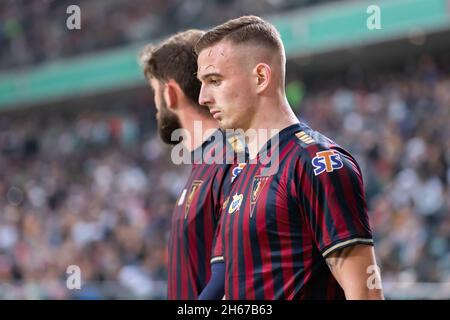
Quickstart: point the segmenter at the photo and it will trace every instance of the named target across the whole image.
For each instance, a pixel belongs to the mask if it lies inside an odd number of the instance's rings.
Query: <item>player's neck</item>
[[[202,145],[218,128],[218,124],[214,119],[210,117],[205,114],[189,111],[179,116],[182,128],[186,130],[187,139],[183,139],[183,145],[187,150],[192,151],[196,149]]]
[[[251,159],[255,158],[260,150],[267,142],[269,140],[284,129],[294,124],[299,123],[299,121],[292,110],[287,101],[283,99],[276,104],[268,105],[261,105],[260,112],[256,113],[248,129],[252,129],[248,132],[256,132],[256,135],[252,134],[247,136],[247,143],[249,154]]]

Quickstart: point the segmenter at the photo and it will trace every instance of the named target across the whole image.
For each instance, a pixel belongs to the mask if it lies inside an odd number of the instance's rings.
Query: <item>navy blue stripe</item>
[[[362,178],[362,175],[360,181],[357,173],[353,171],[351,163],[349,163],[349,169],[352,172],[348,174],[348,179],[352,186],[352,190],[348,190],[349,194],[355,197],[355,202],[357,205],[358,217],[362,223],[366,230],[359,230],[358,227],[355,227],[355,233],[353,234],[358,234],[362,236],[370,237],[371,239],[372,234],[368,218],[367,211],[366,212],[367,207]],[[351,212],[352,222],[356,217]],[[360,174],[362,174],[355,160],[354,162],[358,168]],[[348,158],[343,161],[347,161],[351,162]]]
[[[320,206],[320,211],[314,211],[318,208],[313,208],[307,199],[307,190],[304,194],[304,200],[303,204],[306,210],[306,212],[310,220],[315,234],[315,238],[319,241],[320,245],[320,249],[324,249],[324,236],[323,229],[322,225],[317,224],[316,216],[321,212],[323,212],[326,228],[332,242],[336,237],[336,226],[333,214],[334,214],[334,210],[333,213],[328,206],[328,199],[323,189],[322,183],[319,176],[315,176],[312,167],[310,158],[306,159],[303,159],[305,175],[310,178],[309,182],[317,200],[318,206]]]
[[[293,199],[292,195],[294,195],[295,191],[290,183],[291,179],[287,179],[287,187],[289,197],[287,202],[288,212],[289,212],[288,217],[290,232],[290,239],[292,246],[292,263],[294,279],[293,289],[294,293],[293,297],[299,294],[301,289],[304,285],[304,256],[303,237],[308,235],[302,233],[306,226],[301,225],[306,221],[301,219],[301,216],[298,208],[297,199]],[[297,159],[292,159],[289,169],[290,174],[296,172]],[[290,152],[296,152],[294,150]]]
[[[322,229],[320,227],[318,231],[318,229],[316,216],[309,201],[309,196],[308,190],[303,190],[302,185],[305,178],[296,175],[296,183],[298,187],[297,193],[299,196],[300,201],[299,202],[299,206],[306,218],[308,222],[309,221],[312,232],[316,233]],[[319,237],[316,236],[314,240],[318,240],[318,246],[322,248],[324,245],[323,240],[323,236],[320,232]],[[311,177],[311,172],[305,172],[302,174]],[[313,189],[311,185],[311,181],[309,181],[310,188]]]
[[[331,224],[327,224],[328,231],[331,237],[332,242],[336,240],[341,239],[341,235],[336,233],[336,231],[341,233],[338,226],[337,226],[334,218],[337,214],[341,214],[345,222],[346,230],[349,231],[349,234],[353,234],[358,233],[358,231],[354,224],[352,212],[350,208],[347,203],[347,197],[353,197],[355,194],[348,194],[352,190],[347,190],[342,184],[339,175],[341,173],[335,171],[331,173],[323,173],[328,175],[329,180],[331,181],[332,189],[334,191],[334,195],[330,195],[337,198],[339,205],[339,210],[334,210],[328,207],[328,203],[329,199],[325,198],[327,210],[325,214],[332,217],[333,219],[330,219]],[[348,162],[348,160],[343,157],[341,157],[344,165],[343,168],[337,170],[344,171],[344,173],[349,176],[350,180],[354,178],[350,175],[354,172],[353,171]],[[333,237],[334,233],[338,237]],[[322,193],[325,191],[321,188]]]
[[[282,268],[281,249],[278,227],[276,221],[276,203],[278,192],[277,190],[280,184],[279,179],[280,175],[277,175],[272,181],[267,196],[267,205],[265,209],[266,231],[270,249],[270,255],[272,267],[272,273],[275,299],[285,299],[284,290],[284,284],[285,282],[283,278]]]

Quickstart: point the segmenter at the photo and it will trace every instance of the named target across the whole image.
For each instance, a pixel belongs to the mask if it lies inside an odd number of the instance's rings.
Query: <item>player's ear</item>
[[[164,86],[164,97],[163,97],[167,106],[170,110],[175,110],[177,109],[179,97],[178,96],[179,88],[178,84],[174,81],[173,80],[169,80]]]
[[[264,63],[258,63],[254,69],[253,72],[255,77],[256,87],[256,92],[259,93],[263,92],[268,86],[271,80],[272,73],[269,65]]]

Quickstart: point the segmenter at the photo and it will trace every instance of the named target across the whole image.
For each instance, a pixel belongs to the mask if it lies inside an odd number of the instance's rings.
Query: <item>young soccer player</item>
[[[357,162],[348,152],[331,140],[298,120],[287,101],[285,93],[285,52],[279,33],[271,24],[256,16],[246,16],[226,22],[205,33],[196,45],[198,56],[198,78],[202,81],[199,103],[208,107],[222,129],[242,129],[245,133],[254,130],[280,131],[262,147],[256,143],[258,136],[248,134],[248,146],[252,160],[243,170],[232,186],[222,213],[219,252],[223,251],[223,257],[214,256],[215,261],[225,263],[225,299],[382,299],[383,295],[380,286],[368,286],[369,269],[376,264],[372,236],[364,193],[362,174]],[[274,148],[279,152],[268,167],[263,150]]]

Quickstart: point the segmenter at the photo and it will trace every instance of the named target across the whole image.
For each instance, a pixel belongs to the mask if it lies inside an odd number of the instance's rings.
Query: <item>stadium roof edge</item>
[[[267,17],[280,31],[285,45],[288,58],[300,57],[304,55],[315,55],[336,50],[408,37],[412,31],[433,32],[450,28],[450,0],[418,0],[376,1],[381,11],[381,29],[369,30],[366,23],[368,17],[367,8],[373,1],[341,1],[317,6],[305,9],[301,8],[287,13]],[[87,95],[94,95],[98,92],[113,91],[120,88],[138,86],[145,82],[137,60],[138,51],[147,43],[140,42],[124,47],[81,55],[73,58],[63,59],[37,66],[3,73],[0,70],[0,110],[45,103],[47,101],[64,100]]]

